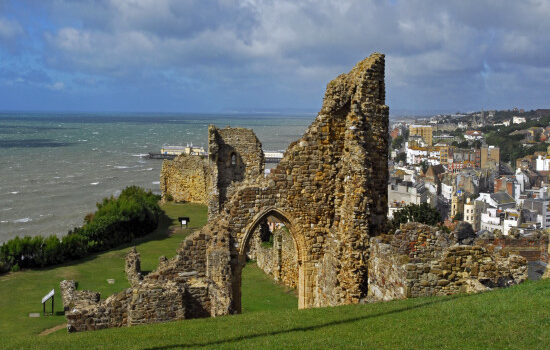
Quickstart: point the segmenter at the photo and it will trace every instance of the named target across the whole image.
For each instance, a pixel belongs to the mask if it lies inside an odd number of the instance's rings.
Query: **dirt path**
[[[52,333],[67,327],[67,323],[64,323],[51,328],[45,330],[40,333],[39,336],[43,336],[48,335]]]

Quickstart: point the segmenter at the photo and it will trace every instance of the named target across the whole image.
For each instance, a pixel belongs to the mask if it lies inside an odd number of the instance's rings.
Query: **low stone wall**
[[[67,328],[69,332],[104,329],[105,328],[128,326],[128,307],[132,294],[132,288],[111,296],[104,301],[93,305],[85,305],[77,303],[74,308],[66,313],[67,323]]]
[[[373,237],[370,242],[369,275],[369,294],[367,298],[371,301],[388,300],[413,297],[454,294],[464,292],[473,292],[520,283],[527,278],[527,260],[519,255],[493,252],[481,246],[460,244],[461,236],[455,232],[448,234],[433,227],[415,223],[404,224],[393,236]]]
[[[164,283],[147,283],[132,289],[132,293],[128,305],[128,316],[127,325],[131,326],[140,324],[153,323],[184,319],[186,314],[186,300],[185,289],[183,285],[169,281]]]
[[[509,237],[511,236],[488,238],[480,238],[475,240],[475,243],[493,250],[501,250],[508,253],[514,253],[522,256],[529,262],[534,262],[539,261],[548,264],[549,260],[549,255],[548,251],[549,247],[549,238],[547,234],[541,233],[523,237]]]
[[[206,225],[204,229],[189,236],[183,241],[176,256],[169,260],[164,257],[160,257],[159,268],[143,278],[140,268],[140,256],[134,247],[126,254],[125,271],[132,287],[111,296],[104,301],[99,302],[99,293],[84,291],[76,291],[76,283],[72,281],[61,281],[62,298],[70,309],[66,314],[69,332],[108,328],[202,317],[208,317],[212,315],[212,294],[221,304],[226,296],[220,292],[213,281],[206,277],[207,265],[207,246],[211,236]],[[89,297],[84,296],[94,296],[93,300]]]
[[[93,305],[98,303],[100,299],[100,293],[87,290],[80,291],[76,290],[76,282],[73,280],[64,280],[60,282],[60,289],[62,301],[64,307],[64,311],[67,312],[76,305]]]
[[[369,284],[369,298],[378,301],[387,301],[397,299],[403,299],[407,297],[407,287],[406,283],[407,272],[404,265],[409,261],[407,257],[403,255],[396,255],[390,244],[379,238],[373,238],[371,241],[370,252],[370,256],[368,268]]]

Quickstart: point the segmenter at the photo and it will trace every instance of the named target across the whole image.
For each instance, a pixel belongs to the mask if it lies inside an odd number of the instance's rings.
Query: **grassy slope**
[[[127,286],[123,274],[122,258],[127,248],[106,252],[74,266],[64,266],[42,271],[29,271],[0,277],[0,347],[15,348],[74,348],[169,349],[193,347],[254,349],[263,348],[363,348],[481,349],[486,348],[502,349],[506,348],[539,349],[550,348],[550,280],[528,283],[510,288],[476,295],[412,299],[385,303],[304,310],[297,310],[295,297],[274,284],[252,264],[243,269],[243,314],[209,319],[198,319],[126,328],[69,334],[63,330],[44,337],[34,336],[41,330],[64,322],[63,316],[28,319],[27,313],[39,309],[38,299],[62,278],[71,277],[80,280],[82,287],[99,290],[106,294]],[[181,236],[149,241],[138,246],[142,256],[144,270],[153,269],[158,255],[173,253]],[[118,283],[111,287],[104,282],[107,277],[115,277]],[[169,207],[167,211],[173,215],[182,207]],[[96,277],[85,275],[93,271]],[[16,336],[6,338],[8,334]]]
[[[159,256],[164,255],[170,257],[174,255],[180,242],[192,229],[178,230],[169,236],[167,232],[170,225],[177,224],[177,217],[184,214],[191,218],[191,226],[196,227],[205,225],[206,219],[206,206],[191,204],[170,204],[162,206],[166,214],[161,220],[159,227],[154,233],[136,240],[132,244],[102,253],[93,255],[81,260],[44,269],[23,271],[0,276],[0,338],[34,335],[39,333],[43,330],[65,322],[59,290],[59,282],[64,279],[74,279],[78,281],[80,289],[87,289],[101,292],[102,299],[129,286],[125,276],[124,267],[124,257],[130,246],[137,245],[141,256],[141,266],[143,271],[150,271],[156,268]],[[39,300],[54,287],[56,291],[55,309],[58,315],[51,317],[29,318],[28,313],[43,311]],[[115,278],[115,284],[110,285],[105,281],[109,278]],[[51,310],[49,303],[46,310]]]
[[[347,349],[351,348],[398,349],[550,349],[550,279],[477,295],[462,295],[451,297],[421,298],[367,305],[356,305],[304,310],[289,309],[253,312],[238,315],[207,319],[199,319],[143,326],[70,334],[58,332],[32,343],[41,347],[58,349],[71,348],[169,349],[202,347],[210,349],[230,348],[249,349],[277,348],[282,349],[301,349],[324,348]],[[26,341],[13,346],[30,346],[30,342]]]

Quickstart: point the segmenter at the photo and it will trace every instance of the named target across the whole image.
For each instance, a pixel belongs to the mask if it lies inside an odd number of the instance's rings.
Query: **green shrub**
[[[14,271],[22,268],[43,267],[81,258],[92,252],[103,251],[117,246],[149,233],[158,226],[161,210],[158,204],[159,197],[136,186],[129,186],[123,190],[118,198],[110,197],[97,204],[97,211],[92,214],[87,214],[84,220],[85,224],[70,231],[61,240],[53,235],[46,238],[39,236],[32,237],[28,236],[22,238],[16,237],[0,246],[0,272],[10,270]]]

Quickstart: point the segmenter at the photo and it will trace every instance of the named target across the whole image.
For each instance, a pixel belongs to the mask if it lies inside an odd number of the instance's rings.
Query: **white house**
[[[481,214],[481,219],[480,226],[481,230],[486,230],[492,232],[497,229],[502,231],[503,228],[501,222],[501,217],[498,209],[490,207],[491,208],[487,208],[485,212]]]
[[[524,117],[513,116],[512,121],[513,124],[521,124],[526,122],[526,118]]]
[[[546,156],[544,157],[541,155],[539,155],[536,160],[536,170],[539,171],[549,171],[550,169],[550,156]]]

